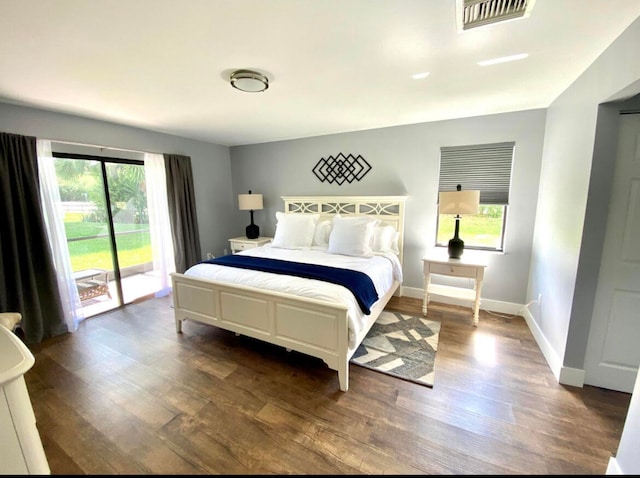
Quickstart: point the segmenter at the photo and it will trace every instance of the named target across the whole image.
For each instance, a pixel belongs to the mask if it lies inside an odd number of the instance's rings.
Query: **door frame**
[[[608,200],[602,207],[606,206],[600,246],[600,252],[597,257],[598,264],[597,277],[594,287],[586,347],[584,358],[584,384],[630,393],[633,388],[638,371],[638,366],[633,367],[629,364],[612,364],[603,365],[602,355],[605,350],[605,341],[610,330],[610,313],[614,303],[613,298],[614,286],[602,283],[604,279],[611,279],[610,273],[616,275],[609,267],[613,267],[611,245],[607,245],[607,239],[612,240],[611,234],[617,234],[620,230],[611,221],[611,209],[616,206],[611,203],[615,194],[621,190],[621,184],[616,181],[623,160],[620,156],[619,146],[621,142],[621,119],[624,115],[640,113],[636,110],[625,110],[618,108],[615,126],[615,150],[610,152],[613,162],[608,161],[609,173],[611,174]],[[618,206],[615,212],[619,214],[627,214],[631,205],[626,202],[627,207],[624,211]],[[626,182],[623,189],[630,195]],[[603,287],[609,287],[609,297],[606,291]],[[605,272],[608,277],[602,277]],[[604,314],[605,309],[609,312]],[[624,379],[628,376],[629,380]]]

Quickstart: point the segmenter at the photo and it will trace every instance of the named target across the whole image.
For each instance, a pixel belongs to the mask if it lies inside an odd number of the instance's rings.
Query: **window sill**
[[[492,249],[483,249],[471,247],[465,247],[464,250],[466,252],[470,252],[474,254],[487,255],[507,255],[506,251],[502,250]],[[445,250],[447,249],[447,245],[436,244],[434,247],[440,249]]]

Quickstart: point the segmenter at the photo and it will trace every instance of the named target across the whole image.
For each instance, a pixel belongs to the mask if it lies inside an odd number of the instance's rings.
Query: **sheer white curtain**
[[[61,206],[61,202],[50,141],[44,140],[37,140],[37,151],[42,210],[52,252],[64,315],[69,332],[73,332],[77,330],[78,323],[85,319],[75,281],[72,276],[72,268],[67,243],[67,238],[64,226],[64,213]]]
[[[171,291],[171,283],[169,274],[175,271],[174,249],[168,208],[166,174],[163,154],[145,153],[144,158],[148,213],[149,218],[152,253],[154,269],[160,273],[161,288],[155,295],[159,297],[166,295]]]

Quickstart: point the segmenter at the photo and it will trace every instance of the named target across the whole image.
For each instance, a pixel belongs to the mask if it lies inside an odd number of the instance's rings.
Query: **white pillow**
[[[328,253],[353,256],[368,257],[374,255],[371,246],[374,229],[378,222],[377,219],[364,216],[343,217],[337,214],[333,219],[333,224],[329,239]]]
[[[312,242],[312,246],[328,247],[329,236],[331,229],[331,220],[325,220],[316,224],[313,238]]]
[[[399,255],[398,242],[397,244],[399,233],[392,225],[387,225],[385,226],[379,225],[374,228],[372,246],[373,252],[383,253],[388,252],[392,252]]]
[[[271,244],[274,247],[289,249],[296,249],[307,248],[311,246],[316,224],[319,218],[319,214],[286,214],[282,212],[276,212],[277,223],[274,238]]]

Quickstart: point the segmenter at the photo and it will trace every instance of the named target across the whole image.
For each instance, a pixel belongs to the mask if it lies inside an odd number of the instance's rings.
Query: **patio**
[[[158,271],[151,271],[144,272],[130,275],[122,278],[122,285],[124,304],[128,304],[140,299],[152,296],[157,291],[161,289],[161,283]],[[88,295],[85,293],[86,300],[81,301],[83,312],[86,318],[111,310],[118,307],[118,295],[115,281],[111,280],[100,284],[96,281],[95,293]],[[80,282],[86,282],[86,280],[81,279]]]

